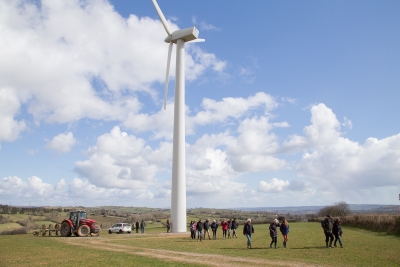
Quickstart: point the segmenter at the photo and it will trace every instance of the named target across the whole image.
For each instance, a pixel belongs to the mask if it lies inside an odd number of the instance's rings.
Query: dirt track
[[[72,245],[91,248],[96,247],[96,249],[103,250],[112,251],[129,254],[136,255],[168,261],[175,262],[190,263],[203,264],[209,266],[216,266],[220,267],[231,266],[257,265],[262,266],[288,266],[292,267],[315,266],[322,266],[320,265],[312,265],[308,264],[291,262],[262,259],[256,259],[236,257],[213,254],[204,254],[188,252],[181,252],[162,249],[137,247],[133,246],[127,246],[116,244],[109,244],[109,239],[101,238],[63,238],[59,241],[69,244],[74,244]],[[146,238],[176,238],[182,235],[180,234],[146,234]],[[121,240],[126,237],[121,236]]]

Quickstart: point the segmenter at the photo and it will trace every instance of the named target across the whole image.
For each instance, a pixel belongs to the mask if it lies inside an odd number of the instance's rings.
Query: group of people
[[[141,229],[141,233],[144,234],[146,225],[146,223],[143,218],[141,221],[142,222],[137,221],[132,223],[132,230],[136,229],[136,233],[140,232],[139,231],[139,229]]]
[[[271,223],[269,227],[270,234],[271,240],[270,247],[271,249],[274,245],[275,250],[277,248],[277,244],[278,230],[277,232],[278,227],[284,238],[283,245],[284,248],[287,248],[288,237],[289,231],[289,224],[287,220],[285,218],[282,223],[281,222],[280,224],[278,219],[274,219]]]
[[[330,215],[327,215],[325,219],[321,221],[321,225],[324,231],[326,247],[329,248],[333,248],[337,246],[337,240],[339,243],[341,248],[343,248],[343,244],[341,238],[342,234],[343,234],[341,226],[341,222],[339,218],[335,219],[333,223],[332,224],[332,219]]]
[[[191,221],[189,225],[192,239],[196,239],[196,235],[199,242],[206,238],[207,235],[210,240],[210,236],[209,229],[211,228],[213,236],[213,239],[216,239],[216,235],[219,225],[214,219],[210,225],[210,220],[208,219],[203,222],[201,218],[199,221]],[[283,244],[285,249],[288,241],[289,225],[287,220],[283,220],[282,224],[279,224],[279,222],[276,218],[269,226],[270,235],[272,239],[270,246],[272,248],[273,244],[277,248],[277,239],[278,233],[277,229],[279,228],[283,236],[284,240]],[[237,238],[237,229],[239,225],[236,219],[229,219],[227,222],[224,218],[220,224],[222,229],[222,233],[223,239],[230,238]],[[251,237],[254,232],[254,228],[249,218],[243,228],[243,233],[247,239],[247,247],[251,249]]]
[[[206,234],[209,240],[211,239],[209,230],[211,227],[213,239],[216,239],[216,235],[219,224],[214,219],[210,225],[210,219],[206,219],[203,223],[201,218],[199,221],[191,221],[189,226],[191,234],[191,239],[196,239],[197,234],[197,240],[201,241],[206,238]],[[227,222],[225,218],[221,221],[221,225],[223,233],[223,239],[229,238],[233,238],[233,237],[237,238],[237,234],[236,231],[239,225],[236,219],[229,219]]]
[[[342,249],[343,247],[342,238],[341,240],[342,233],[341,222],[339,218],[335,219],[333,223],[330,215],[327,215],[325,219],[321,221],[321,225],[324,230],[326,246],[328,248],[333,248],[337,246],[337,241]],[[191,221],[190,226],[191,238],[195,240],[197,235],[197,241],[202,241],[207,235],[209,240],[211,239],[209,230],[211,227],[213,239],[216,239],[216,235],[219,225],[214,219],[210,225],[210,220],[208,219],[203,222],[200,218],[198,221]],[[288,236],[290,227],[288,221],[285,219],[280,223],[278,219],[274,219],[269,226],[269,230],[271,239],[270,248],[277,248],[278,230],[280,231],[283,237],[283,247],[287,249]],[[227,222],[224,218],[220,224],[222,228],[223,239],[230,238],[237,238],[237,229],[239,225],[236,219],[229,219]],[[245,235],[247,239],[247,248],[251,249],[251,237],[254,232],[254,228],[251,222],[248,218],[243,228],[243,235]]]

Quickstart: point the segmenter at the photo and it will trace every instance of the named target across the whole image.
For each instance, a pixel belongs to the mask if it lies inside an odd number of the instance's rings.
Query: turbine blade
[[[194,39],[194,40],[186,42],[187,43],[203,42],[205,42],[205,39]]]
[[[167,66],[166,71],[166,79],[165,83],[164,98],[164,110],[166,110],[166,105],[168,90],[169,72],[170,66],[171,56],[173,44],[174,43],[170,42],[168,52]]]
[[[156,10],[163,25],[168,35],[171,35],[171,31],[169,27],[168,23],[159,6],[157,2],[155,1],[157,0],[152,0],[153,4],[154,5]]]

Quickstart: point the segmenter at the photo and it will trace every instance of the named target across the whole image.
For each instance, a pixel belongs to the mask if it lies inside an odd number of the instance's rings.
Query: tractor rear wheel
[[[63,237],[67,237],[71,236],[71,228],[70,224],[66,221],[64,221],[61,225],[61,236]]]
[[[90,230],[89,226],[85,225],[81,225],[78,229],[77,232],[78,236],[83,237],[85,237],[89,235],[90,234]]]

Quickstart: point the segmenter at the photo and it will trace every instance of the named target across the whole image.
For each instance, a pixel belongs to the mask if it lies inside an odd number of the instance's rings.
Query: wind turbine
[[[184,45],[188,42],[200,42],[205,39],[198,39],[199,32],[196,27],[187,28],[171,32],[168,23],[156,1],[152,0],[153,4],[168,35],[164,41],[169,44],[164,95],[164,109],[166,109],[166,101],[168,90],[168,83],[171,55],[173,44],[177,44],[176,51],[176,64],[175,87],[174,118],[173,147],[172,170],[171,212],[171,232],[186,232],[186,190],[185,155],[185,76]]]

